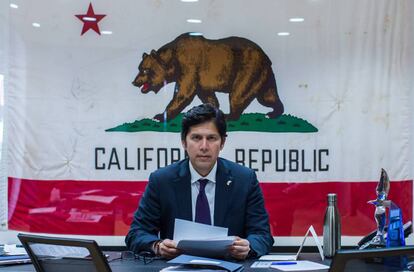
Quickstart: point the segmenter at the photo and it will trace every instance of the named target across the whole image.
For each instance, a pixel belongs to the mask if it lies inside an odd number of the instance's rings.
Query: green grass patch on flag
[[[272,132],[286,132],[309,133],[317,132],[319,130],[307,121],[289,114],[285,114],[275,119],[267,118],[266,114],[256,113],[242,114],[239,120],[227,122],[227,132],[236,131]],[[167,132],[180,132],[181,128],[182,114],[179,114],[177,117],[170,121],[166,122],[160,122],[147,118],[141,120],[137,120],[131,123],[127,123],[105,130],[108,132],[140,132],[144,131]]]

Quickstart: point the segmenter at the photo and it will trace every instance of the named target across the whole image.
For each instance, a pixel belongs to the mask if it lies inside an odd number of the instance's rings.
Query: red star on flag
[[[87,13],[82,15],[75,15],[76,17],[84,23],[81,35],[82,35],[91,29],[93,30],[100,35],[101,35],[98,24],[99,21],[103,19],[106,15],[102,14],[95,14],[92,5],[90,2]]]

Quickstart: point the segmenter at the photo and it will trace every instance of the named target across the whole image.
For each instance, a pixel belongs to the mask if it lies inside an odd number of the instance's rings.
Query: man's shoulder
[[[241,175],[250,175],[255,171],[245,166],[238,164],[234,162],[220,157],[219,159],[219,163],[220,163],[233,174],[237,173]]]
[[[175,162],[169,165],[158,169],[153,172],[152,173],[151,175],[155,177],[172,178],[179,176],[181,170],[188,166],[188,159],[184,159],[177,162]]]

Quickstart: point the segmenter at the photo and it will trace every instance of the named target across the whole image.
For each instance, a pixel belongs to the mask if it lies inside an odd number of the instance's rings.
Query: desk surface
[[[156,260],[148,264],[144,264],[143,261],[137,260],[121,260],[120,259],[109,262],[111,268],[113,272],[127,272],[132,271],[137,272],[141,271],[150,272],[158,272],[163,268],[171,265],[172,264],[167,264],[165,260]],[[35,270],[32,264],[27,264],[25,265],[20,265],[0,266],[0,271],[17,272],[22,272],[29,271],[34,272]],[[319,254],[315,253],[301,253],[301,259],[312,260],[310,261],[323,262],[320,259]],[[256,260],[248,260],[243,262],[244,267],[244,271],[254,271],[256,272],[269,270],[274,271],[278,271],[274,269],[254,269],[250,268],[251,264]],[[329,265],[330,260],[326,260],[322,263]],[[323,272],[328,270],[318,270]]]

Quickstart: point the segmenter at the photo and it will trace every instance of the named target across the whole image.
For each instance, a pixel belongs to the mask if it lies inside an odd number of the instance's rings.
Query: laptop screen
[[[414,257],[414,246],[409,246],[405,247],[383,248],[377,249],[355,250],[339,250],[332,260],[331,266],[329,271],[343,271],[347,272],[362,271],[374,271],[378,272],[387,271],[402,271],[412,268]]]
[[[67,272],[75,272],[97,271],[110,272],[111,270],[106,259],[99,248],[96,242],[92,240],[62,238],[42,236],[23,234],[19,234],[18,237],[22,243],[31,259],[33,264],[35,267],[37,272],[50,272],[54,271]]]

